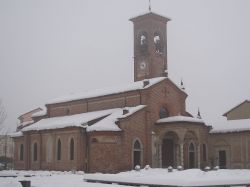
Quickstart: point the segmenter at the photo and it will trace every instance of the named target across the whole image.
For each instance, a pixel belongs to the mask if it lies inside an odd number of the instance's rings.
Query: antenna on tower
[[[151,13],[151,1],[149,0],[149,10]]]

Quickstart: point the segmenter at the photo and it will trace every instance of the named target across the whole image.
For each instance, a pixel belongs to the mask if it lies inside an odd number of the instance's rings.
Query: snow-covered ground
[[[84,173],[82,172],[77,172],[73,175],[72,172],[68,172],[48,171],[18,171],[12,170],[14,171],[0,171],[0,176],[17,176],[15,177],[0,177],[0,187],[22,187],[21,183],[18,181],[29,180],[31,181],[31,186],[34,187],[107,187],[111,186],[107,184],[92,183],[84,182]],[[112,187],[122,187],[119,185],[112,185]]]
[[[166,169],[150,169],[146,170],[145,169],[138,171],[123,172],[118,174],[86,174],[84,179],[91,179],[107,181],[118,182],[134,183],[147,184],[164,185],[183,186],[204,186],[215,185],[238,184],[250,184],[250,170],[239,170],[241,169],[230,170],[222,169],[215,171],[214,170],[205,172],[199,169],[192,169],[180,171],[176,170],[170,172]]]
[[[146,170],[144,169],[140,171],[132,171],[124,172],[117,174],[102,174],[98,173],[92,174],[85,174],[82,172],[77,172],[74,174],[70,172],[46,171],[0,171],[0,176],[6,176],[11,175],[17,177],[0,177],[0,187],[18,187],[22,185],[17,181],[24,180],[30,180],[33,187],[106,187],[110,186],[115,187],[122,187],[122,185],[112,184],[89,183],[84,181],[84,179],[91,179],[118,182],[138,183],[147,184],[186,186],[218,185],[227,184],[250,184],[250,170],[225,170],[211,171],[205,172],[198,169],[194,169],[179,171],[175,170],[172,172],[168,172],[167,169],[150,169],[152,168]]]

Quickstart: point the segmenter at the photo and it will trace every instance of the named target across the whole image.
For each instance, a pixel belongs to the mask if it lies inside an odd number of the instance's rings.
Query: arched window
[[[60,138],[57,143],[57,160],[61,160],[61,143]]]
[[[148,45],[148,36],[146,32],[144,31],[140,33],[139,38],[139,43],[141,52],[144,53],[147,51]]]
[[[206,144],[203,144],[203,150],[202,148],[203,154],[203,161],[207,161],[207,149]]]
[[[66,108],[66,115],[70,115],[70,109],[68,108]]]
[[[169,117],[169,113],[167,109],[162,107],[160,110],[160,114],[158,115],[160,115],[160,119],[164,118]]]
[[[142,157],[141,150],[142,152],[141,143],[138,141],[140,140],[136,140],[133,145],[133,167],[134,169],[136,165],[140,165],[141,167],[141,155]]]
[[[34,143],[33,148],[33,161],[37,161],[37,143]]]
[[[189,147],[188,151],[189,149],[189,168],[194,168],[195,166],[195,147],[193,143],[190,143]]]
[[[47,147],[46,151],[47,150],[46,156],[46,160],[47,162],[51,162],[52,160],[53,147],[52,143],[52,139],[50,136],[47,141],[46,149]]]
[[[145,45],[146,43],[146,38],[147,40],[146,35],[142,34],[140,37],[140,45]]]
[[[24,155],[24,147],[22,143],[20,146],[20,150],[19,157],[20,161],[23,161]]]
[[[163,50],[162,43],[161,39],[162,41],[162,38],[159,32],[155,32],[154,34],[154,38],[155,50],[157,53],[161,53]]]
[[[74,160],[74,142],[73,137],[70,142],[70,160]]]

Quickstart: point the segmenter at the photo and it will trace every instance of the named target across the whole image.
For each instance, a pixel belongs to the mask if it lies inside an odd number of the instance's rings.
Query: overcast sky
[[[15,127],[19,115],[42,105],[49,100],[65,94],[133,82],[133,26],[129,18],[148,11],[148,0],[39,0],[0,0],[0,95],[6,108],[8,115],[5,125]],[[204,121],[212,125],[226,111],[240,102],[250,98],[250,5],[250,1],[246,0],[151,0],[152,11],[172,19],[168,24],[168,65],[169,77],[178,84],[182,78],[189,96],[186,103],[188,111],[195,115],[199,106]]]

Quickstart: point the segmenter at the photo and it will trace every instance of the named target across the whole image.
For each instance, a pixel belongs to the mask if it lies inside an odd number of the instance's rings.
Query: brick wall
[[[219,164],[218,156],[219,158],[218,152],[221,150],[226,150],[227,168],[245,168],[249,169],[250,167],[250,134],[249,130],[244,132],[224,133],[219,133],[209,134],[209,148],[210,146],[209,156],[213,161],[215,165]]]
[[[42,169],[49,170],[84,170],[84,164],[85,156],[84,152],[85,148],[85,139],[83,136],[84,132],[83,129],[75,128],[66,128],[62,129],[48,131],[44,131],[39,133],[35,132],[29,133],[25,133],[23,137],[14,138],[15,144],[15,150],[14,165],[15,169],[25,169],[38,170]],[[73,137],[74,143],[74,159],[70,161],[70,141]],[[57,161],[57,145],[59,138],[61,142],[61,159]],[[19,156],[20,152],[20,146],[22,143],[24,146],[24,160],[21,162]],[[35,142],[37,145],[37,160],[34,160],[34,146]],[[51,146],[50,154],[48,153],[49,145],[50,144]],[[48,144],[48,139],[50,142]],[[47,158],[50,157],[50,159]]]

